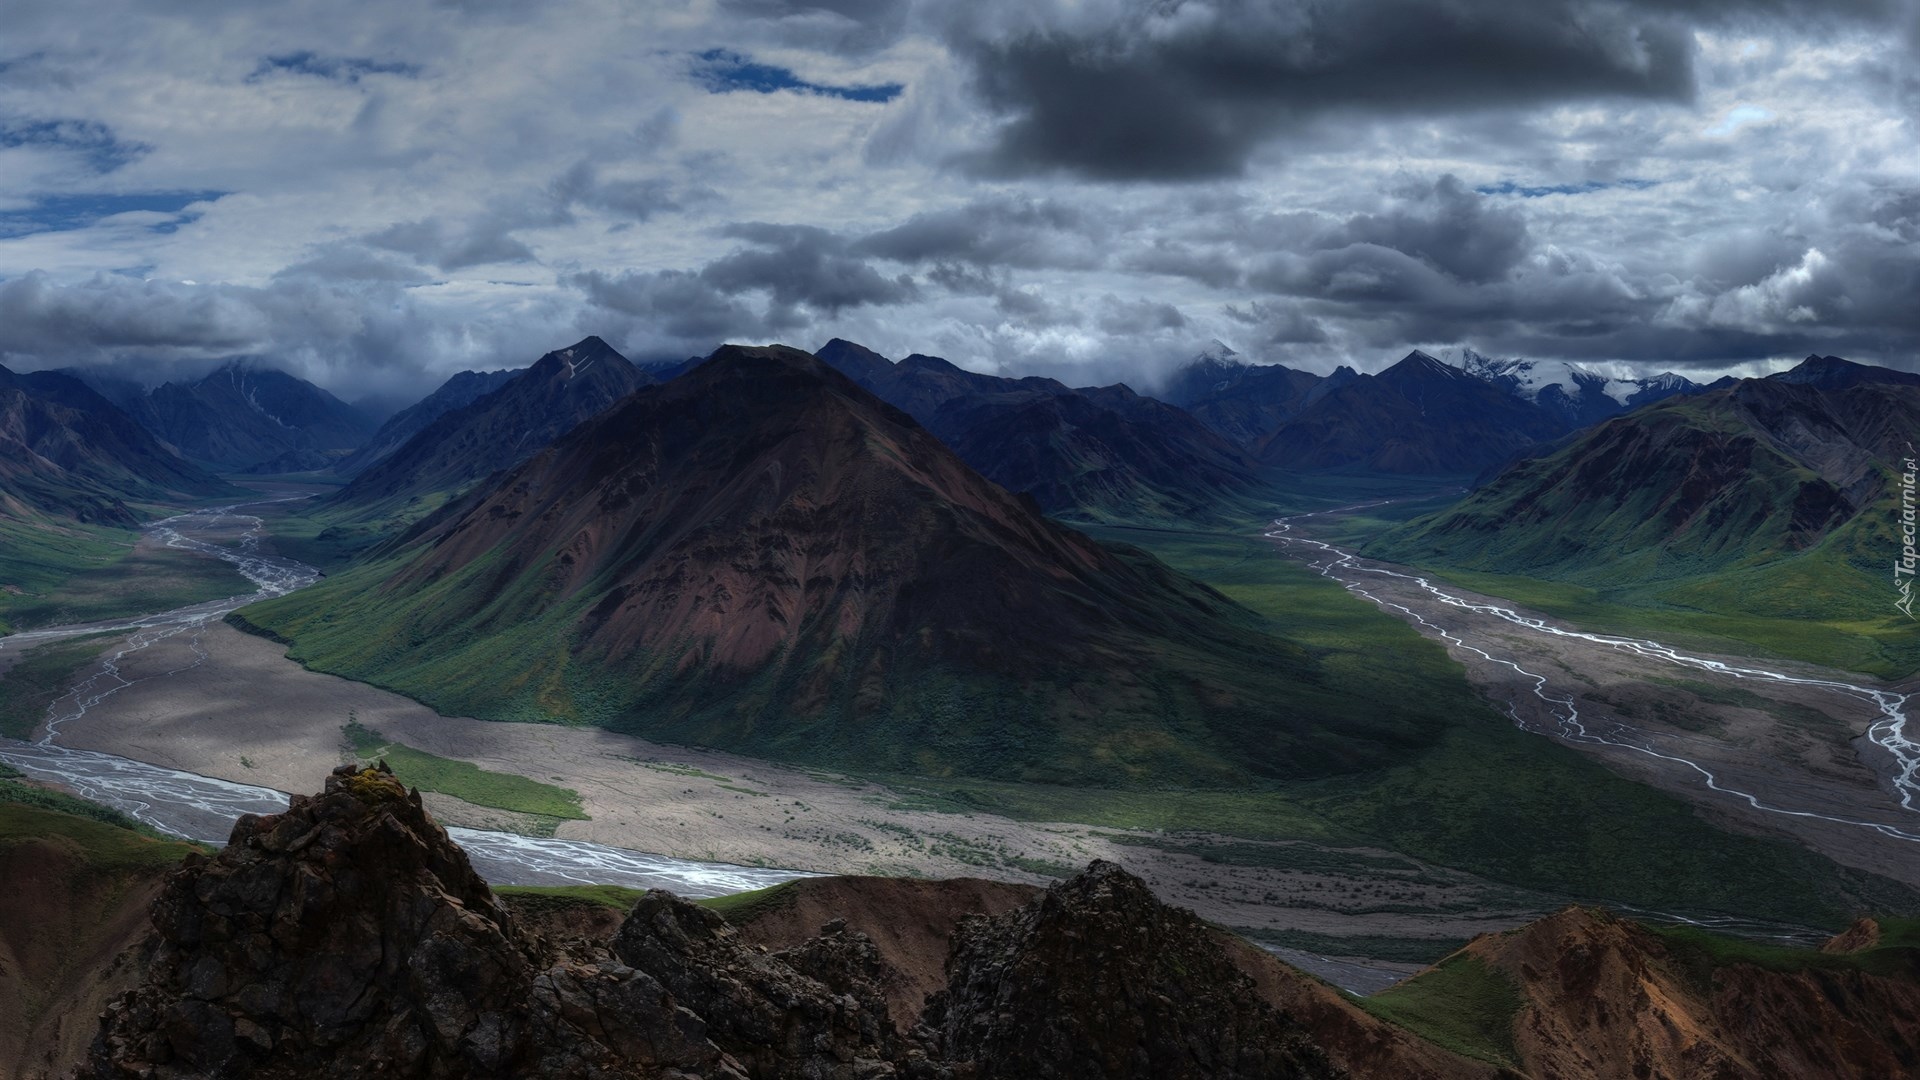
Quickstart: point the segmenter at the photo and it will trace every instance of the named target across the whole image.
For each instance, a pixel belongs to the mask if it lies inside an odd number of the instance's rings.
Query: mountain
[[[1483,935],[1430,970],[1372,999],[1378,1011],[1394,1017],[1400,1003],[1480,1001],[1487,1009],[1471,1036],[1482,1056],[1512,1064],[1529,1077],[1574,1077],[1615,1080],[1649,1077],[1816,1077],[1852,1080],[1913,1075],[1920,1051],[1920,943],[1910,920],[1865,921],[1819,950],[1735,941],[1692,928],[1643,925],[1599,911],[1570,908],[1511,933]]]
[[[517,369],[486,372],[463,371],[453,376],[424,399],[396,412],[358,449],[334,465],[334,470],[345,475],[355,475],[394,453],[416,434],[442,415],[470,404],[504,385],[520,374]]]
[[[1259,442],[1255,453],[1268,464],[1300,472],[1358,471],[1407,475],[1466,475],[1505,461],[1530,446],[1563,433],[1560,423],[1545,409],[1512,395],[1484,380],[1417,350],[1378,375],[1359,375],[1331,389]]]
[[[1478,568],[1599,580],[1629,575],[1641,581],[1760,563],[1809,551],[1882,499],[1890,489],[1889,469],[1904,457],[1906,441],[1920,426],[1920,389],[1908,383],[1849,379],[1842,390],[1824,389],[1817,381],[1774,378],[1745,380],[1725,389],[1672,400],[1603,423],[1553,454],[1519,463],[1457,505],[1389,533],[1373,551]]]
[[[1247,364],[1231,349],[1217,342],[1176,371],[1158,393],[1158,397],[1187,411],[1234,442],[1256,449],[1271,439],[1280,427],[1302,417],[1306,427],[1283,440],[1282,455],[1309,462],[1305,469],[1353,468],[1353,458],[1365,456],[1361,442],[1329,453],[1342,463],[1330,466],[1304,450],[1317,434],[1340,439],[1343,427],[1357,413],[1401,416],[1403,411],[1375,402],[1358,405],[1350,399],[1329,408],[1337,417],[1304,415],[1328,396],[1365,378],[1346,366],[1325,377],[1280,366]],[[1671,371],[1644,378],[1618,378],[1560,361],[1494,360],[1462,346],[1432,354],[1417,351],[1400,363],[1423,357],[1460,371],[1551,417],[1561,435],[1670,396],[1699,392],[1702,388]],[[1407,439],[1410,443],[1456,442],[1451,449],[1435,445],[1380,448],[1383,459],[1433,461],[1411,471],[1470,473],[1459,462],[1472,455],[1453,437],[1427,431]],[[1534,441],[1530,435],[1526,440],[1502,440],[1500,451],[1485,455],[1492,465],[1507,461],[1515,450]],[[1509,417],[1527,416],[1528,410],[1507,409]],[[1527,432],[1538,428],[1537,418],[1527,418]],[[1376,387],[1359,392],[1365,397],[1379,392]],[[1470,422],[1483,429],[1486,416]]]
[[[1013,492],[1031,495],[1043,510],[1056,515],[1100,519],[1163,520],[1205,518],[1259,486],[1256,464],[1237,448],[1181,410],[1121,386],[1076,389],[1046,378],[1009,379],[965,371],[942,359],[916,354],[897,363],[855,344],[836,338],[818,352],[819,359],[917,420],[982,475]]]
[[[852,768],[1115,784],[1161,781],[1209,785],[1276,776],[1325,775],[1388,759],[1423,737],[1400,712],[1368,712],[1334,730],[1317,718],[1347,709],[1303,650],[1267,635],[1259,618],[1139,552],[1103,547],[979,476],[916,422],[799,350],[724,347],[696,371],[636,394],[419,525],[392,557],[239,614],[240,621],[281,638],[309,665],[394,687],[453,715],[593,722],[656,738]]]
[[[76,378],[56,371],[18,375],[0,366],[0,509],[15,518],[38,512],[88,523],[131,527],[141,519],[125,502],[228,494],[233,488],[170,452],[117,407]]]
[[[1673,372],[1664,372],[1650,377],[1629,379],[1609,376],[1563,361],[1495,360],[1465,348],[1458,350],[1457,365],[1466,372],[1487,381],[1518,398],[1532,402],[1554,415],[1568,432],[1583,428],[1615,415],[1676,395],[1698,393],[1704,388]],[[1443,355],[1445,359],[1456,362],[1456,357]]]
[[[325,501],[325,505],[362,514],[384,513],[415,500],[430,500],[461,491],[498,471],[513,466],[620,399],[653,381],[598,337],[590,336],[570,347],[548,353],[530,367],[513,374],[493,390],[430,420],[397,448],[369,464],[351,483]]]
[[[378,426],[372,415],[295,376],[246,361],[234,361],[193,383],[168,383],[150,390],[125,380],[94,375],[80,368],[69,373],[97,387],[157,438],[191,461],[219,471],[301,471],[327,467],[338,457],[359,447]]]
[[[1278,365],[1250,365],[1239,359],[1237,352],[1216,341],[1210,348],[1176,371],[1157,395],[1160,399],[1185,410],[1218,433],[1241,446],[1253,446],[1323,394],[1358,376],[1351,368],[1343,367],[1327,377]]]
[[[1834,356],[1809,355],[1801,364],[1788,371],[1768,376],[1768,380],[1793,385],[1813,386],[1825,390],[1841,390],[1866,384],[1900,386],[1920,386],[1920,374],[1858,363]]]
[[[1618,611],[1608,629],[1714,635],[1772,653],[1889,677],[1902,677],[1920,665],[1920,651],[1889,568],[1900,550],[1893,537],[1901,511],[1900,475],[1913,431],[1920,430],[1920,385],[1849,376],[1840,389],[1823,388],[1817,379],[1748,378],[1721,389],[1664,401],[1602,423],[1537,458],[1518,462],[1456,505],[1390,530],[1362,550],[1370,556],[1407,563],[1551,579],[1591,589],[1582,618]]]

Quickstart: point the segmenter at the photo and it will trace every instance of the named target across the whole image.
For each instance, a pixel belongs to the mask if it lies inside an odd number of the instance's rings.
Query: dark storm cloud
[[[722,235],[748,241],[753,246],[712,261],[700,273],[702,278],[724,292],[766,291],[777,306],[803,305],[830,314],[861,305],[892,305],[912,299],[918,291],[909,275],[886,278],[850,250],[846,240],[819,227],[747,223],[723,228]]]
[[[1467,190],[1456,177],[1447,174],[1425,190],[1414,188],[1397,193],[1406,204],[1384,213],[1358,215],[1346,222],[1345,233],[1353,242],[1375,244],[1409,254],[1464,281],[1483,282],[1503,277],[1526,253],[1529,245],[1528,226],[1518,211],[1490,206],[1483,196]]]
[[[886,278],[849,251],[848,241],[822,228],[745,222],[724,228],[721,235],[746,241],[748,245],[694,270],[669,270],[615,274],[593,271],[572,275],[566,282],[583,293],[593,307],[637,320],[650,339],[666,338],[685,347],[699,348],[727,338],[757,339],[806,326],[812,316],[833,316],[853,308],[896,305],[917,298],[919,289],[909,276]]]
[[[1244,276],[1244,269],[1239,260],[1230,254],[1216,248],[1206,248],[1166,238],[1157,238],[1150,246],[1135,251],[1124,258],[1121,264],[1128,270],[1188,279],[1213,288],[1230,288],[1240,284]]]
[[[703,279],[699,273],[677,270],[612,274],[596,271],[575,275],[568,282],[583,292],[594,307],[635,318],[658,333],[689,343],[710,343],[733,337],[757,338],[769,328],[766,321],[742,301]]]
[[[261,328],[245,304],[232,295],[213,290],[184,291],[159,284],[105,276],[74,286],[57,285],[47,274],[35,272],[0,284],[0,355],[84,357],[105,350],[128,346],[232,351],[255,343]]]
[[[852,250],[905,263],[961,262],[975,265],[1030,268],[1092,268],[1104,261],[1098,243],[1111,230],[1081,211],[1055,200],[1000,197],[976,200],[954,208],[918,214],[901,224],[866,236],[855,243]]]
[[[1355,0],[1334,4],[1227,0],[1211,7],[1179,2],[1155,6],[1090,32],[1048,27],[1009,38],[962,39],[958,47],[971,66],[982,101],[1007,121],[981,165],[1008,174],[1060,171],[1107,179],[1187,180],[1238,174],[1255,147],[1270,136],[1331,113],[1409,115],[1611,98],[1687,101],[1695,88],[1689,27],[1657,10],[1579,0],[1495,0],[1465,5],[1421,0]]]

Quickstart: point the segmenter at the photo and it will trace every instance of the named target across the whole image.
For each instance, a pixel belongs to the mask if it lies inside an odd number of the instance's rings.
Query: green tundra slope
[[[1912,620],[1894,608],[1893,564],[1906,434],[1920,429],[1920,387],[1863,381],[1840,389],[1766,379],[1649,407],[1600,425],[1546,456],[1518,463],[1458,504],[1389,530],[1362,549],[1368,556],[1435,569],[1453,580],[1604,630],[1675,636],[1702,644],[1720,643],[1895,678],[1920,668],[1920,637]]]

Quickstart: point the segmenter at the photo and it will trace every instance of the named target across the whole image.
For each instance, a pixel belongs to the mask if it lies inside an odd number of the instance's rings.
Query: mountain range
[[[1614,378],[1565,362],[1492,360],[1468,349],[1447,350],[1447,360],[1417,349],[1379,374],[1360,374],[1344,366],[1326,377],[1277,365],[1249,365],[1217,343],[1173,374],[1158,393],[1254,454],[1263,464],[1295,472],[1359,472],[1427,476],[1472,475],[1503,464],[1527,450],[1614,415],[1675,395],[1697,392],[1700,387],[1671,372],[1639,380]]]
[[[351,482],[322,504],[360,519],[436,504],[500,470],[511,467],[637,389],[655,381],[598,337],[588,337],[572,346],[548,353],[525,370],[457,379],[436,393],[437,401],[396,416],[386,442],[420,420],[426,421],[395,447],[368,460]],[[457,407],[446,408],[459,397],[484,388],[489,382],[496,384]]]
[[[1063,781],[1243,783],[1254,777],[1338,773],[1422,738],[1389,712],[1335,730],[1313,717],[1353,711],[1330,699],[1310,655],[1265,633],[1253,614],[1141,553],[1103,546],[1044,517],[1033,504],[985,480],[912,419],[805,352],[727,346],[689,374],[632,396],[420,522],[394,552],[302,592],[245,609],[245,622],[282,638],[306,664],[394,686],[447,712],[501,718],[586,720],[662,739],[863,768]],[[402,459],[398,454],[343,492],[344,496]]]
[[[351,453],[334,464],[334,471],[347,476],[356,475],[399,450],[415,435],[443,415],[466,406],[506,384],[522,372],[514,369],[484,372],[464,371],[457,373],[426,397],[389,417],[373,435]]]
[[[897,363],[854,343],[835,339],[820,349],[817,358],[915,419],[985,477],[1015,493],[1031,495],[1046,513],[1073,518],[1157,520],[1209,518],[1260,486],[1259,466],[1251,457],[1183,411],[1120,385],[1075,389],[1048,378],[1010,379],[966,371],[940,358],[914,354]]]
[[[126,504],[136,500],[162,501],[229,494],[236,490],[204,470],[177,457],[117,407],[78,379],[52,370],[18,375],[0,366],[0,509],[17,518],[39,515],[128,528],[142,517]]]
[[[271,473],[303,471],[329,467],[339,458],[361,446],[379,425],[376,417],[291,374],[246,361],[234,361],[193,382],[169,382],[150,389],[131,381],[73,368],[69,373],[93,386],[159,440],[184,457],[214,471]]]

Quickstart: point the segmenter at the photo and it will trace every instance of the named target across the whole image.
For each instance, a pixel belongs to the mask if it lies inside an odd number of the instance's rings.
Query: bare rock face
[[[740,1075],[704,1034],[704,1026],[649,977],[616,963],[564,964],[542,972],[531,942],[418,800],[384,770],[336,769],[319,797],[295,797],[286,814],[240,819],[227,848],[214,859],[193,857],[171,876],[151,909],[160,947],[146,983],[109,1007],[86,1074],[98,1077],[395,1077]]]
[[[920,1032],[940,1057],[981,1079],[1008,1078],[1319,1078],[1345,1075],[1305,1038],[1298,1025],[1259,999],[1251,979],[1231,963],[1205,924],[1191,913],[1160,904],[1141,881],[1112,863],[1098,861],[1077,877],[1056,885],[1032,904],[999,917],[971,917],[956,931],[948,963],[949,989],[930,999]]]
[[[830,924],[820,936],[792,950],[771,954],[744,943],[720,915],[657,890],[644,894],[613,941],[613,951],[624,963],[659,980],[673,996],[711,1020],[706,1033],[756,1077],[803,1078],[807,1080],[874,1080],[895,1076],[905,1050],[888,1019],[877,951],[867,937]]]
[[[1104,862],[1016,911],[962,923],[948,961],[949,989],[934,995],[922,1024],[904,1035],[889,1016],[885,963],[873,940],[839,920],[777,952],[748,942],[717,913],[657,890],[644,894],[604,946],[554,940],[520,926],[424,808],[384,767],[336,769],[318,797],[295,797],[285,814],[243,818],[218,857],[192,856],[167,878],[151,908],[156,944],[145,982],[111,1004],[81,1077],[450,1080],[454,1078],[809,1080],[983,1080],[994,1077],[1208,1078],[1319,1078],[1340,1075],[1284,1015],[1265,1003],[1197,917],[1159,904],[1139,880]]]

